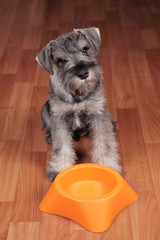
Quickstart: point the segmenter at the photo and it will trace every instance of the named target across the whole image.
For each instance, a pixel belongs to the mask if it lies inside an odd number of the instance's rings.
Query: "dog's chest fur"
[[[97,92],[96,90],[95,93],[89,96],[88,98],[77,103],[72,99],[72,101],[70,102],[66,102],[62,100],[60,96],[56,95],[50,95],[50,101],[49,99],[50,105],[50,110],[53,118],[58,118],[65,121],[67,124],[70,130],[74,132],[78,129],[83,129],[87,128],[88,123],[92,117],[92,116],[101,114],[104,112],[105,106],[105,99],[103,96],[103,91],[100,87]],[[70,100],[71,96],[69,96]]]
[[[68,93],[63,87],[63,86],[64,85],[56,87],[59,82],[56,76],[52,76],[51,78],[50,85],[50,100],[49,98],[50,106],[50,110],[52,114],[52,116],[57,118],[62,118],[67,121],[68,124],[72,123],[73,127],[72,131],[76,129],[74,128],[79,128],[85,124],[86,120],[86,119],[93,115],[101,114],[104,110],[106,101],[104,97],[103,88],[100,83],[98,88],[85,98],[82,101],[76,102],[71,94]]]

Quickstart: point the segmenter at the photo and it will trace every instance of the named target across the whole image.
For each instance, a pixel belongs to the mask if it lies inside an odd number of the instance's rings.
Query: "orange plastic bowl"
[[[83,226],[87,229],[92,232],[102,232],[107,230],[111,224],[116,215],[125,207],[134,202],[138,199],[137,195],[134,191],[122,177],[119,173],[112,169],[101,165],[91,163],[89,164],[81,164],[75,165],[66,169],[59,174],[55,179],[47,193],[42,201],[39,206],[40,210],[44,212],[49,213],[55,214],[66,217],[73,220],[77,222]]]

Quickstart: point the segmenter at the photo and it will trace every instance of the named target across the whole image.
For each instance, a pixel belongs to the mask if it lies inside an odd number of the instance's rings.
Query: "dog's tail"
[[[42,108],[41,112],[41,116],[43,125],[43,127],[46,131],[46,139],[47,143],[50,143],[51,145],[52,141],[52,135],[51,130],[50,115],[50,106],[49,101],[47,101]]]

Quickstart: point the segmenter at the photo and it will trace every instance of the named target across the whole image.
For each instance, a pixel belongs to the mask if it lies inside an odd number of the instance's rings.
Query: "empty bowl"
[[[98,164],[88,163],[84,164],[78,164],[68,168],[58,174],[45,196],[39,206],[40,210],[44,212],[49,213],[55,214],[66,217],[77,222],[83,226],[87,229],[92,232],[102,232],[107,230],[115,217],[123,208],[136,201],[138,198],[137,194],[133,190],[119,173],[112,169]]]

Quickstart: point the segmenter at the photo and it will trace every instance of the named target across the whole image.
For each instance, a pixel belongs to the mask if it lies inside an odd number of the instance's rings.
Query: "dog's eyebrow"
[[[80,31],[81,35],[80,33],[77,37],[78,42],[77,40],[78,47],[81,51],[84,47],[86,47],[90,48],[91,47],[95,55],[96,55],[96,51],[95,50],[88,39],[84,36],[86,35],[83,35]]]
[[[85,47],[90,47],[90,44],[88,43],[89,42],[83,39],[80,39],[77,43],[79,49],[81,50]]]
[[[55,50],[54,54],[54,58],[62,58],[62,59],[66,58],[65,52],[63,50],[59,49]]]
[[[64,50],[70,53],[76,53],[77,51],[77,44],[76,41],[75,43],[73,39],[72,44],[69,44],[71,43],[67,41],[65,42],[64,43],[64,47],[65,49]]]
[[[83,34],[80,30],[76,32],[78,33],[77,37],[77,41],[78,43],[82,41],[86,44],[82,47],[81,45],[79,48],[82,49],[85,47],[91,47],[95,55],[97,55],[96,51],[92,45],[89,39],[88,40],[88,36],[87,38],[84,33]]]

